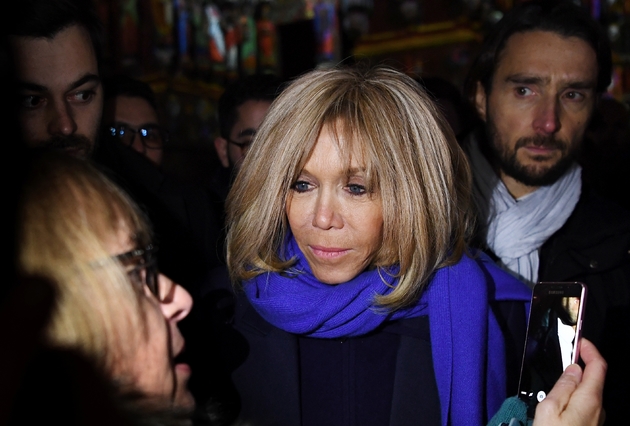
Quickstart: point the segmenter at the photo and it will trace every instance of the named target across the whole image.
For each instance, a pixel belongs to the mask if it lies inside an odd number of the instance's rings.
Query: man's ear
[[[475,108],[480,118],[484,121],[486,121],[486,92],[483,86],[479,80],[476,84],[475,103]]]
[[[214,144],[217,155],[221,163],[224,168],[228,168],[229,167],[228,144],[227,140],[221,137],[217,137],[214,141]]]

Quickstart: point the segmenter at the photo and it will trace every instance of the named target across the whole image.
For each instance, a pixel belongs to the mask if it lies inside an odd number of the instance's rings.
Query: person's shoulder
[[[147,158],[131,149],[118,143],[107,143],[110,141],[103,141],[96,146],[92,160],[118,182],[122,182],[130,192],[134,193],[140,190],[148,191],[155,194],[163,185],[165,175],[152,163]]]
[[[583,191],[580,199],[566,223],[543,244],[540,254],[540,269],[542,276],[547,279],[551,276],[568,277],[583,274],[586,270],[590,273],[609,270],[619,267],[627,268],[630,260],[630,212],[613,201],[602,197],[590,191]]]
[[[458,140],[459,145],[466,150],[467,147],[474,143],[485,143],[486,137],[487,137],[484,125],[484,123],[480,121],[475,121],[474,124],[469,127],[468,130],[459,137]]]
[[[472,272],[476,270],[485,281],[490,291],[491,297],[496,301],[507,300],[529,302],[531,295],[531,291],[527,285],[510,273],[501,268],[494,260],[483,251],[473,248],[469,248],[460,261],[460,264],[467,267],[473,277]]]
[[[625,219],[625,222],[630,223],[630,210],[629,210],[615,200],[605,197],[586,185],[584,185],[582,191],[582,195],[580,199],[580,203],[584,209],[596,210],[601,215],[605,215],[608,217],[616,217]]]
[[[224,291],[228,291],[232,292],[233,288],[229,274],[228,269],[226,265],[220,265],[211,269],[208,273],[207,278],[202,285],[201,290],[201,297],[205,297],[209,293],[213,291],[219,290]]]
[[[579,229],[583,232],[587,232],[591,234],[595,237],[603,235],[617,234],[616,235],[630,233],[630,211],[613,200],[602,196],[587,187],[583,187],[580,199],[575,207],[573,212],[567,221],[566,227],[570,229]]]

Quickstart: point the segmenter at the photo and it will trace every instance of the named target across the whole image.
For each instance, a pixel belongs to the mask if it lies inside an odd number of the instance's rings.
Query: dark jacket
[[[586,284],[588,291],[582,335],[596,345],[608,363],[608,371],[605,388],[604,406],[607,416],[606,425],[624,424],[626,413],[620,412],[630,399],[630,387],[625,379],[630,376],[630,362],[625,349],[630,341],[630,213],[613,202],[598,196],[584,186],[581,196],[572,214],[564,225],[545,242],[540,250],[539,281],[577,281]],[[477,244],[496,259],[487,247],[481,243]]]
[[[231,381],[237,392],[240,424],[290,426],[314,424],[305,401],[313,405],[313,400],[324,401],[327,396],[310,396],[305,396],[304,379],[300,366],[309,362],[301,351],[308,352],[306,356],[331,353],[326,345],[334,344],[352,346],[349,350],[358,352],[375,348],[371,356],[377,359],[376,365],[391,365],[391,372],[383,374],[372,370],[348,374],[349,380],[362,380],[371,376],[387,377],[384,382],[391,380],[392,389],[387,397],[389,418],[384,421],[371,418],[359,420],[361,426],[387,424],[391,426],[417,425],[420,418],[424,425],[440,424],[440,403],[434,376],[430,337],[427,317],[412,318],[389,323],[366,336],[344,339],[308,339],[282,330],[265,321],[250,304],[243,293],[233,294],[224,267],[216,269],[211,281],[213,286],[203,293],[203,310],[211,316],[214,348],[222,353],[223,367],[231,372]],[[524,343],[525,321],[523,304],[514,302],[498,302],[492,308],[504,331],[508,367],[512,373],[508,378],[508,386],[515,395],[521,351]],[[329,410],[333,420],[327,422],[322,420],[319,424],[353,424],[351,420],[342,421],[339,408],[344,408],[344,415],[360,409],[358,403],[383,403],[379,398],[375,401],[352,394],[353,383],[349,383],[350,394],[334,408],[327,404],[318,405],[310,410]],[[326,357],[320,357],[321,365],[313,366],[312,360],[307,369],[309,374],[324,375],[338,372]],[[336,386],[321,389],[321,394],[328,393],[332,395],[342,394]],[[357,358],[343,357],[344,362],[349,360],[351,364]],[[352,369],[346,365],[339,374]]]
[[[539,281],[579,281],[587,285],[588,291],[583,331],[583,335],[594,342],[597,346],[601,346],[607,326],[610,322],[609,315],[621,310],[628,311],[630,299],[630,213],[611,202],[595,195],[584,188],[582,195],[572,214],[564,225],[544,243],[540,251]]]
[[[549,238],[542,247],[540,253],[539,281],[578,281],[587,285],[588,292],[583,323],[583,336],[594,342],[608,363],[608,371],[604,393],[604,407],[606,411],[606,425],[626,424],[627,418],[624,407],[630,400],[630,384],[626,381],[630,374],[630,358],[626,349],[630,340],[630,213],[612,202],[599,197],[583,188],[583,193],[573,213],[562,228]]]

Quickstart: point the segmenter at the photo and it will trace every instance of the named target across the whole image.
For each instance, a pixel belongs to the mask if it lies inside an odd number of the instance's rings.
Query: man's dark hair
[[[479,55],[469,71],[465,85],[465,94],[469,101],[474,105],[477,81],[481,83],[488,94],[492,91],[492,80],[501,58],[501,54],[509,38],[514,34],[535,31],[548,31],[564,37],[576,37],[585,41],[592,47],[596,54],[598,69],[596,91],[600,93],[605,92],[611,81],[612,63],[610,43],[601,26],[591,17],[586,9],[569,1],[545,0],[532,0],[520,4],[511,9],[491,30],[485,39]]]
[[[229,139],[231,131],[238,118],[237,109],[244,103],[251,100],[258,101],[267,101],[272,102],[280,93],[284,82],[278,77],[272,74],[254,74],[237,80],[228,85],[220,97],[218,103],[218,116],[219,130],[221,137]]]
[[[155,93],[148,83],[131,77],[130,76],[121,74],[108,77],[103,80],[104,98],[105,101],[118,96],[124,96],[141,98],[147,101],[157,112],[158,108]]]
[[[89,34],[100,66],[104,41],[104,34],[102,24],[98,17],[92,0],[18,0],[9,4],[4,12],[7,16],[4,20],[6,25],[3,30],[7,35],[37,38],[53,38],[61,31],[74,25],[78,25],[84,28]]]
[[[429,76],[427,77],[417,77],[416,80],[438,103],[443,100],[450,102],[454,108],[459,120],[459,133],[455,135],[458,139],[465,137],[474,126],[476,113],[466,101],[462,94],[461,89],[449,80],[438,76]]]

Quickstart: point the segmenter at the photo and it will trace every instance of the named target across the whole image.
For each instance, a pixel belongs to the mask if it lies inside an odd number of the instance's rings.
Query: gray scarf
[[[557,181],[553,185],[540,187],[535,191],[515,200],[504,185],[480,150],[477,141],[473,135],[466,148],[473,172],[473,197],[479,214],[477,218],[481,227],[481,235],[489,248],[500,258],[502,267],[532,286],[538,281],[539,254],[538,250],[549,237],[562,227],[575,208],[581,193],[581,167],[575,164]]]

